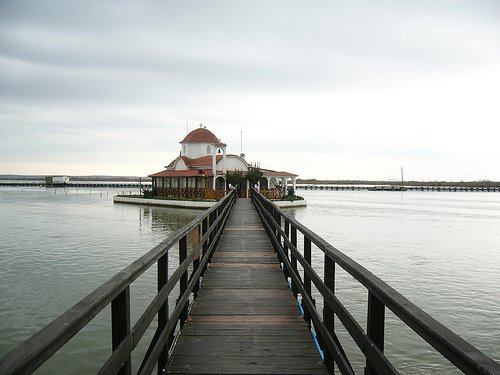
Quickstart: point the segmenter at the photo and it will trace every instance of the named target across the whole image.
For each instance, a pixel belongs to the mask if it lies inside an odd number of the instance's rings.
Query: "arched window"
[[[216,190],[224,190],[225,186],[225,180],[224,178],[219,176],[219,177],[216,178]]]
[[[207,154],[211,154],[211,145],[208,145],[207,148]]]

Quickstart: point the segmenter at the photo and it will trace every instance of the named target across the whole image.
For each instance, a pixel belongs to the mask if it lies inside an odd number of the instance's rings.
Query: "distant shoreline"
[[[404,181],[404,186],[424,186],[447,187],[496,187],[500,187],[500,181],[495,181],[481,180],[479,181]],[[387,181],[381,180],[377,181],[367,180],[327,180],[305,179],[297,179],[297,184],[326,185],[379,185],[400,186],[402,181]]]
[[[142,177],[138,176],[112,176],[100,175],[78,176],[73,176],[69,175],[70,180],[77,181],[107,182],[112,182],[116,181],[125,182],[151,182],[151,178],[146,176]],[[49,174],[47,175],[21,175],[8,174],[4,175],[0,175],[0,180],[40,181],[45,181],[45,176],[53,176]]]
[[[420,186],[453,187],[500,187],[500,181],[478,180],[480,181],[404,181],[404,186]],[[401,181],[371,180],[334,180],[312,179],[302,179],[298,178],[296,184],[327,185],[382,185],[397,186],[401,185]],[[86,176],[69,176],[70,180],[77,181],[111,182],[115,181],[146,182],[150,182],[152,178],[137,176],[118,176],[96,175],[90,175]],[[36,181],[45,180],[45,175],[25,175],[5,174],[0,176],[0,180],[17,180]]]

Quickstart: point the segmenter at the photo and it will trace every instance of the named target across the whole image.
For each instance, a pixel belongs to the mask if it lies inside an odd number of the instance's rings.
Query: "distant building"
[[[246,173],[250,166],[246,161],[243,154],[240,156],[226,153],[227,145],[214,135],[211,131],[200,125],[200,127],[192,131],[180,142],[181,146],[180,155],[167,165],[163,171],[149,175],[152,179],[153,195],[170,198],[205,199],[221,199],[228,188],[226,181],[226,175],[228,171],[239,171]],[[268,190],[284,188],[291,182],[294,188],[297,175],[285,172],[278,172],[270,170],[262,169],[263,174],[258,187]],[[240,186],[240,196],[247,197],[249,185],[247,180],[246,186]]]
[[[62,186],[67,184],[70,180],[69,176],[46,176],[45,178],[45,182],[47,186]]]

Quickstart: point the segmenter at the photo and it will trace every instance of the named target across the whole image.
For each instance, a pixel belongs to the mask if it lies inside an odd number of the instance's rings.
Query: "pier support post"
[[[199,225],[194,228],[194,229],[192,233],[192,241],[193,249],[195,248],[198,243],[199,243],[202,236],[202,229],[200,225]],[[200,249],[197,254],[193,260],[193,267],[192,276],[196,272],[198,268],[200,263],[200,259],[202,258],[201,249]],[[200,286],[199,280],[200,280],[198,276],[198,279],[193,289],[193,298],[196,299],[198,295]]]
[[[187,257],[187,237],[185,236],[179,240],[179,266]],[[181,276],[179,284],[179,300],[187,290],[188,280],[188,271],[186,270]],[[182,310],[180,317],[180,325],[182,329],[187,319],[188,313],[188,309],[189,301],[186,301],[185,305]]]
[[[159,292],[168,281],[168,251],[159,259],[157,263],[158,283],[157,287]],[[160,332],[164,329],[167,324],[169,316],[168,295],[164,303],[160,308],[158,312],[158,332]],[[168,354],[170,346],[172,342],[173,336],[171,336],[167,342],[160,355],[158,359],[157,371],[158,375],[162,375],[163,370],[166,366],[168,359]]]
[[[287,240],[288,239],[290,238],[290,222],[286,219],[285,218],[284,229]],[[286,281],[287,280],[288,282],[289,272],[285,264],[284,260],[281,260],[283,264],[283,269]],[[288,260],[288,246],[285,244],[283,249],[284,255]]]
[[[334,293],[335,287],[335,263],[325,252],[324,261],[324,281],[325,285],[328,289]],[[326,328],[331,335],[331,336],[335,338],[334,329],[334,311],[330,308],[324,299],[323,316],[323,322]],[[326,350],[326,346],[324,346],[324,361],[329,373],[333,373],[334,361],[332,355]]]
[[[309,265],[311,265],[311,240],[307,237],[304,236],[304,258]],[[311,280],[304,268],[304,273],[303,277],[304,281],[304,287],[306,292],[308,296],[312,299],[311,286]],[[304,318],[307,323],[309,328],[311,328],[311,313],[303,302],[302,304],[304,311]]]
[[[113,351],[116,350],[125,337],[130,333],[130,289],[128,286],[111,302],[112,330],[112,347]],[[129,353],[128,358],[119,371],[118,374],[123,375],[127,375],[131,374],[131,357]]]
[[[369,291],[368,296],[368,304],[367,327],[367,334],[382,353],[384,350],[384,336],[385,314],[385,306],[373,293]],[[365,375],[376,375],[377,373],[373,367],[367,361],[365,369]]]
[[[297,228],[293,225],[291,225],[291,242],[294,248],[297,249]],[[297,264],[297,260],[292,251],[291,250],[290,255],[291,265],[293,270],[297,275],[298,273]],[[294,294],[296,298],[298,294],[298,289],[294,282],[292,280],[292,290]]]

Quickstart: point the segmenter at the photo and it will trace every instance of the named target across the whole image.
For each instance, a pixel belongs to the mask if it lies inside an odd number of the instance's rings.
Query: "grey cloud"
[[[151,7],[142,3],[130,1],[118,6],[111,2],[49,2],[52,6],[35,2],[4,5],[0,38],[0,54],[14,63],[18,61],[33,65],[24,77],[11,74],[11,64],[3,64],[4,77],[1,91],[5,94],[51,97],[56,94],[63,98],[88,99],[106,97],[118,100],[158,97],[162,100],[187,95],[200,95],[229,88],[249,91],[268,90],[323,90],[352,85],[383,84],[393,77],[408,77],[423,71],[448,69],[458,63],[498,61],[498,57],[489,49],[500,41],[498,26],[489,37],[484,37],[477,23],[463,23],[459,20],[471,7],[466,1],[452,14],[447,14],[437,6],[411,6],[387,1],[381,5],[365,2],[355,6],[326,2],[317,7],[295,2],[238,4],[231,2],[209,3],[202,2],[156,3]],[[476,22],[488,19],[479,14]]]
[[[427,82],[438,76],[500,65],[500,2],[492,0],[395,1],[391,0],[350,2],[346,1],[180,1],[74,1],[70,0],[20,1],[0,1],[0,137],[2,157],[13,156],[25,141],[33,155],[41,155],[44,150],[62,144],[61,151],[80,153],[128,146],[124,137],[114,143],[108,133],[129,134],[156,149],[173,149],[179,140],[170,131],[184,121],[184,114],[209,124],[220,124],[222,138],[239,125],[257,133],[266,129],[266,114],[253,116],[261,105],[271,112],[273,125],[282,129],[285,141],[280,143],[271,138],[246,139],[255,152],[264,152],[272,148],[314,153],[334,150],[365,155],[379,151],[394,156],[412,157],[420,152],[439,157],[439,150],[409,144],[401,148],[388,146],[381,150],[348,144],[336,138],[334,130],[326,143],[319,130],[327,125],[307,123],[307,119],[297,119],[293,112],[302,112],[305,118],[309,109],[287,108],[288,97],[354,92],[358,89],[386,88],[401,85],[407,88],[421,79]],[[169,114],[168,119],[152,116],[140,119],[150,109]],[[291,126],[306,127],[310,134],[286,133]],[[325,116],[336,113],[327,103],[318,107]],[[282,98],[275,104],[261,102],[274,97]],[[136,117],[127,109],[142,109]],[[291,124],[279,124],[281,117],[290,120]],[[337,122],[349,122],[349,118],[339,118]],[[233,152],[240,147],[232,143]],[[355,124],[361,128],[370,124]]]

